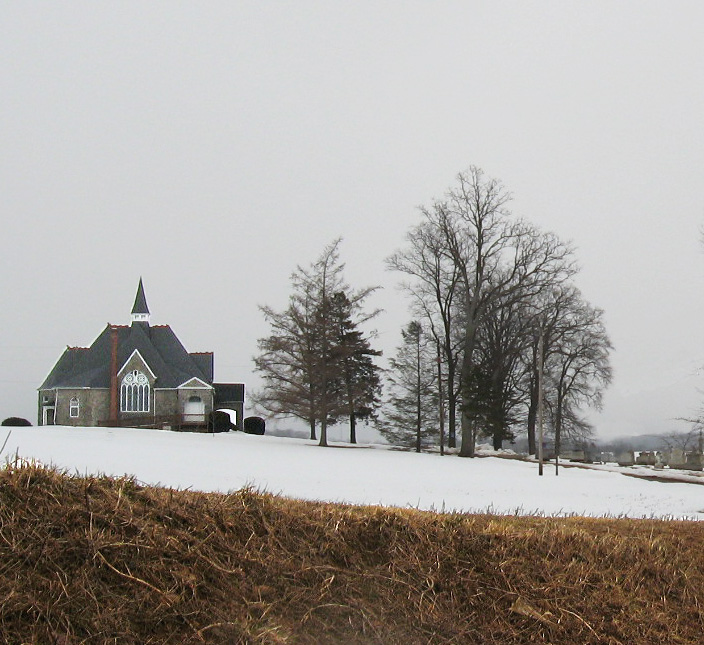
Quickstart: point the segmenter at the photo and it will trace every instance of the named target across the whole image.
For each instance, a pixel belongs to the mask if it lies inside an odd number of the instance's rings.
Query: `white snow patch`
[[[497,457],[467,458],[403,452],[373,445],[353,447],[343,443],[324,449],[306,440],[238,433],[202,434],[123,428],[75,428],[51,426],[13,429],[1,458],[12,462],[15,456],[52,465],[75,474],[131,475],[143,483],[183,489],[228,492],[247,486],[294,498],[358,504],[420,508],[424,510],[531,514],[648,517],[704,520],[704,487],[695,484],[654,482],[624,476],[614,469],[562,468],[558,477],[548,466],[540,478],[535,463]]]

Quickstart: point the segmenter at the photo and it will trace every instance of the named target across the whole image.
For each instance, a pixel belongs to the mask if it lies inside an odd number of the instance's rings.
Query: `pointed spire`
[[[150,314],[145,297],[142,278],[140,277],[137,293],[131,314],[131,322],[145,322],[149,325]]]

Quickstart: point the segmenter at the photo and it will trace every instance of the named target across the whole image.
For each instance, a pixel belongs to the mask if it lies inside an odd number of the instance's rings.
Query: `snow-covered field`
[[[489,511],[497,513],[685,518],[704,520],[704,486],[685,483],[662,483],[627,477],[612,470],[562,468],[556,478],[553,467],[546,465],[544,477],[538,477],[537,464],[491,457],[471,459],[394,451],[380,446],[350,447],[344,444],[324,449],[307,440],[247,435],[242,433],[196,434],[153,430],[52,427],[3,428],[0,434],[0,446],[10,434],[1,457],[4,462],[18,456],[39,461],[78,474],[132,475],[141,482],[183,489],[229,492],[248,485],[273,493],[303,499],[452,511]]]

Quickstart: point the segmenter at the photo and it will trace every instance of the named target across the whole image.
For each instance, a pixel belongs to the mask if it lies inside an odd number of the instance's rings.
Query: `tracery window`
[[[122,381],[121,388],[121,412],[148,412],[150,407],[150,388],[148,379],[145,374],[137,370],[134,370],[125,375]]]
[[[72,397],[69,402],[69,414],[70,418],[78,418],[80,413],[80,403],[78,397]]]

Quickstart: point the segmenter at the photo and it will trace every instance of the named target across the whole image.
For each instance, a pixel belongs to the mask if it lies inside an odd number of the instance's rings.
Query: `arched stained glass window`
[[[145,374],[137,370],[127,373],[122,381],[121,388],[121,412],[148,412],[150,408],[150,388],[148,379]]]

